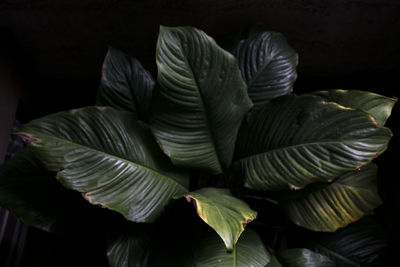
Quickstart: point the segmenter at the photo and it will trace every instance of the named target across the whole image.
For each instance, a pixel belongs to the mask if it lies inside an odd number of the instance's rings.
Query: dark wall
[[[397,63],[399,56],[400,1],[394,0],[261,0],[196,0],[136,0],[107,0],[66,1],[56,0],[1,0],[0,5],[0,24],[12,28],[34,62],[40,74],[48,77],[79,78],[97,74],[108,44],[122,48],[137,56],[147,64],[152,64],[156,37],[159,24],[174,25],[192,25],[203,29],[212,36],[220,37],[231,34],[245,25],[260,22],[270,29],[284,33],[300,55],[299,73],[312,74],[348,74],[352,72],[382,72],[399,70]]]

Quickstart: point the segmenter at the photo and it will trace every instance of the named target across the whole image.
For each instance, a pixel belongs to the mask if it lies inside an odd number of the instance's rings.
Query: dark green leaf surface
[[[328,256],[335,261],[338,267],[363,267],[367,266],[371,267],[388,266],[386,261],[385,254],[386,244],[383,232],[380,226],[371,220],[367,219],[363,219],[333,233],[322,233],[314,237],[309,240],[309,248],[320,253]]]
[[[233,53],[237,58],[243,78],[248,86],[248,93],[255,106],[261,106],[270,100],[282,95],[288,94],[292,92],[294,83],[297,77],[296,70],[298,62],[298,57],[296,53],[288,44],[284,36],[275,32],[265,32],[256,35],[247,40],[240,41]]]
[[[129,229],[115,229],[109,234],[108,243],[107,253],[108,261],[111,267],[143,267],[143,266],[152,234],[152,224],[137,224]]]
[[[334,231],[351,223],[372,212],[382,201],[377,190],[377,166],[371,163],[362,168],[360,171],[354,171],[346,173],[327,186],[305,195],[300,192],[298,198],[294,197],[287,201],[282,201],[280,205],[294,223],[314,231]]]
[[[27,148],[20,152],[0,167],[0,206],[9,210],[16,216],[26,223],[46,231],[57,232],[62,232],[69,231],[77,225],[86,223],[89,219],[85,216],[91,212],[87,209],[88,204],[82,199],[78,193],[66,190],[55,178],[56,173],[47,171],[41,163],[32,152],[31,148]]]
[[[181,27],[173,28],[161,27],[157,47],[158,81],[160,85],[151,106],[151,124],[153,133],[164,152],[169,156],[175,165],[202,169],[214,174],[219,173],[228,168],[231,163],[238,129],[245,113],[251,108],[252,104],[246,93],[246,86],[241,77],[236,60],[233,56],[219,47],[214,40],[201,31],[188,27]]]
[[[92,204],[97,204],[122,213],[127,219],[137,222],[150,222],[156,219],[170,199],[182,196],[187,192],[188,178],[185,173],[174,168],[166,156],[161,152],[149,133],[139,123],[135,122],[135,116],[130,113],[116,110],[112,108],[103,108],[90,107],[82,109],[59,113],[35,120],[26,125],[20,134],[30,141],[33,148],[49,170],[58,172],[57,178],[65,187],[82,192],[84,197]]]
[[[285,267],[336,267],[336,263],[326,256],[312,251],[308,249],[300,248],[291,249],[278,253],[278,258],[281,264]]]
[[[246,224],[250,222],[256,218],[257,214],[255,211],[251,210],[249,206],[243,201],[232,196],[228,189],[208,188],[203,188],[189,193],[186,197],[189,202],[193,200],[198,214],[201,218],[204,221],[214,229],[223,240],[227,249],[231,251],[245,228]]]
[[[384,125],[386,121],[389,117],[391,113],[393,107],[397,101],[397,98],[391,98],[370,92],[354,90],[341,90],[339,89],[335,90],[319,91],[310,93],[314,95],[320,96],[329,101],[332,101],[344,106],[353,108],[357,108],[373,115],[376,119],[379,124]]]
[[[197,267],[246,267],[250,266],[255,267],[264,267],[271,261],[271,254],[267,251],[259,237],[256,233],[248,229],[241,236],[232,253],[227,252],[221,239],[215,234],[211,234],[205,237],[203,241],[199,246],[199,248],[196,253]],[[278,266],[274,265],[272,267]]]
[[[296,96],[290,95],[277,98],[264,106],[261,110],[251,113],[249,117],[244,123],[238,137],[236,156],[237,160],[234,164],[236,171],[242,174],[245,180],[245,186],[258,190],[283,190],[288,188],[299,189],[311,183],[320,181],[325,182],[330,181],[347,171],[354,170],[369,162],[385,150],[392,135],[389,129],[378,125],[372,116],[362,111],[344,107],[334,103],[329,103],[316,96]]]
[[[152,93],[155,82],[151,76],[135,58],[125,54],[117,49],[109,48],[102,67],[102,75],[96,101],[96,105],[106,106],[110,106],[120,110],[124,110],[132,112],[137,115],[140,120],[147,120],[147,114]]]

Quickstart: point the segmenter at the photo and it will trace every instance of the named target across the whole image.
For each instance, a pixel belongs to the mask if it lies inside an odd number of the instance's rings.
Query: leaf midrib
[[[180,186],[185,192],[189,191],[182,185],[178,182],[177,182],[173,179],[153,169],[137,163],[128,160],[112,154],[110,154],[106,152],[92,148],[88,146],[84,145],[68,140],[57,137],[39,133],[37,136],[40,141],[44,138],[39,138],[39,136],[43,136],[46,138],[50,138],[62,141],[80,147],[102,154],[110,156],[127,163],[129,165],[133,165],[139,168],[145,169],[148,172],[157,174],[158,176],[163,178],[168,182],[171,184],[176,184]],[[104,185],[90,190],[90,192],[93,191],[100,189],[109,184],[108,182]],[[20,132],[20,134],[35,135],[25,132]],[[61,171],[56,171],[59,172]]]
[[[204,107],[205,107],[205,105],[203,101],[202,95],[199,89],[200,88],[199,83],[196,78],[193,71],[192,72],[193,67],[192,66],[188,60],[188,55],[186,54],[186,50],[182,49],[185,53],[184,57],[183,57],[185,62],[188,66],[188,68],[195,84],[195,89],[198,95],[199,95],[201,110],[204,116],[209,134],[211,140],[213,144],[212,147],[218,161],[219,171],[223,171],[222,165],[220,160],[220,156],[216,148],[217,144],[216,139],[215,141],[214,133],[212,129],[208,114]],[[180,45],[182,48],[181,39],[180,41]]]
[[[357,139],[351,140],[352,139],[346,140],[341,140],[329,141],[331,140],[312,142],[307,142],[300,144],[290,145],[279,147],[269,150],[265,152],[258,153],[241,158],[235,161],[238,162],[249,159],[250,158],[256,157],[273,152],[281,150],[292,149],[296,148],[296,147],[312,145],[318,145],[331,144],[338,143],[343,144],[347,142],[352,142],[366,140],[370,140],[370,138],[359,138],[361,139]],[[384,151],[378,151],[375,153],[381,153]]]

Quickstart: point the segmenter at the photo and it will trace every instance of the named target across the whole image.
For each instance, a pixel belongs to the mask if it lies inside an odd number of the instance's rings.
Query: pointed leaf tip
[[[214,229],[223,240],[228,251],[232,250],[237,241],[247,225],[249,223],[256,218],[257,212],[253,211],[245,202],[232,196],[229,190],[213,188],[203,188],[188,194],[196,204],[196,210],[201,219]]]

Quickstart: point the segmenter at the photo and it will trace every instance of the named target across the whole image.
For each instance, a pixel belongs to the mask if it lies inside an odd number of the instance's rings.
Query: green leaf
[[[224,242],[227,249],[231,251],[245,228],[246,224],[250,222],[256,218],[257,214],[255,211],[251,210],[249,206],[243,201],[232,196],[229,190],[225,189],[211,188],[203,188],[186,195],[186,198],[189,202],[193,200],[198,214],[204,222],[205,222],[215,230]]]
[[[333,233],[320,233],[310,238],[308,247],[317,252],[328,256],[335,261],[338,267],[346,267],[353,266],[360,267],[369,266],[373,267],[384,266],[389,266],[386,261],[386,250],[387,246],[382,228],[372,220],[367,219],[363,219]]]
[[[150,101],[155,83],[149,72],[145,70],[138,60],[116,49],[110,47],[105,58],[102,68],[102,75],[96,101],[96,105],[106,106],[110,106],[120,110],[124,110],[132,112],[137,115],[140,120],[147,120],[148,110]]]
[[[143,265],[151,239],[153,229],[151,224],[137,224],[132,227],[128,229],[124,228],[120,229],[114,229],[111,231],[109,231],[108,240],[107,256],[110,267],[143,267]]]
[[[362,111],[344,107],[334,103],[329,103],[318,97],[312,96],[300,96],[288,95],[273,100],[258,111],[252,113],[244,123],[238,137],[236,156],[238,160],[234,162],[234,167],[237,172],[241,173],[245,180],[245,186],[256,190],[283,190],[288,188],[299,189],[311,183],[318,182],[328,182],[347,171],[355,170],[366,164],[385,150],[392,135],[389,129],[378,125],[370,115]]]
[[[247,40],[240,41],[233,53],[237,58],[243,78],[248,86],[248,94],[256,107],[261,106],[270,100],[282,95],[288,94],[292,92],[294,83],[297,77],[296,70],[298,62],[298,56],[294,50],[289,46],[284,36],[275,32],[265,32],[256,35]]]
[[[205,237],[199,246],[198,250],[196,252],[197,258],[196,267],[203,267],[245,267],[249,266],[256,267],[265,267],[271,260],[271,254],[267,251],[259,237],[255,232],[248,229],[241,236],[232,253],[227,252],[223,243],[217,235],[211,234]],[[278,266],[274,265],[272,267]]]
[[[318,91],[310,93],[313,95],[319,96],[324,98],[329,101],[332,101],[344,106],[353,108],[357,108],[373,115],[376,119],[379,124],[384,125],[386,121],[389,117],[391,113],[393,107],[397,101],[397,98],[391,98],[370,92],[354,90],[339,90]]]
[[[294,223],[305,228],[316,231],[334,231],[351,223],[372,212],[376,207],[382,203],[377,190],[377,166],[371,163],[357,171],[348,172],[341,176],[329,185],[318,190],[312,191],[307,194],[302,194],[302,192],[292,192],[299,197],[293,197],[289,200],[280,202],[280,205]]]
[[[264,267],[283,267],[275,255],[271,255],[271,259],[270,262]]]
[[[55,173],[47,171],[39,160],[34,155],[31,148],[27,148],[18,153],[4,164],[0,166],[0,206],[9,210],[17,217],[21,219],[25,223],[46,231],[55,232],[65,232],[74,229],[75,232],[77,226],[82,226],[90,220],[89,215],[94,215],[87,206],[92,206],[82,199],[78,193],[66,190],[55,178]]]
[[[186,173],[173,167],[169,160],[160,150],[148,131],[137,122],[133,114],[109,108],[90,107],[66,112],[62,112],[32,121],[25,126],[21,133],[30,144],[39,157],[45,164],[48,170],[57,171],[57,178],[67,188],[79,191],[90,203],[99,205],[120,212],[129,220],[137,222],[151,222],[156,219],[170,199],[181,196],[187,193],[188,179]]]
[[[278,253],[278,258],[281,264],[285,267],[335,267],[336,263],[326,256],[320,254],[312,251],[308,249],[300,248],[294,248],[296,249],[291,249],[283,251]]]
[[[230,54],[217,46],[214,40],[201,31],[191,27],[179,27],[173,28],[161,27],[157,47],[158,81],[160,85],[151,104],[151,115],[150,119],[153,133],[162,149],[171,159],[174,164],[180,166],[203,169],[214,174],[220,173],[229,167],[232,159],[237,133],[243,117],[247,111],[251,108],[252,104],[246,93],[246,86],[241,77],[235,58]]]

